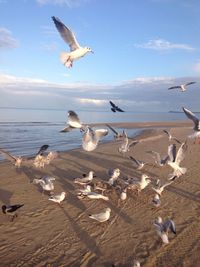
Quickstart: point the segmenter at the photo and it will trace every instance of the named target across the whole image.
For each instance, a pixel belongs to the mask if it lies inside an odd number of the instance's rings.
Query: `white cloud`
[[[108,103],[108,100],[93,99],[85,98],[78,98],[77,101],[83,104],[91,104],[99,106],[101,106]]]
[[[187,44],[182,44],[172,43],[166,40],[162,39],[153,39],[155,40],[150,40],[146,43],[140,44],[135,44],[136,47],[138,47],[146,49],[151,49],[160,51],[167,50],[177,49],[184,50],[189,50],[187,51],[195,50],[195,48]]]
[[[10,49],[18,47],[19,43],[18,42],[15,38],[13,38],[11,31],[8,30],[8,29],[1,27],[0,28],[0,49]]]
[[[38,4],[43,5],[57,5],[61,6],[66,5],[70,8],[77,7],[84,3],[88,2],[90,0],[36,0]]]

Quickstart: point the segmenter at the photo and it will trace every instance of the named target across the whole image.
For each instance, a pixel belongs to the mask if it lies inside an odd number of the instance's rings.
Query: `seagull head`
[[[95,53],[93,51],[90,47],[86,47],[86,51],[88,52]]]

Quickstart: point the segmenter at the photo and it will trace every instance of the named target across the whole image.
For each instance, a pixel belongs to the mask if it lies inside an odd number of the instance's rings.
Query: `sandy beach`
[[[135,123],[111,124],[114,126],[132,128],[151,128],[135,138],[142,141],[130,150],[124,158],[118,151],[119,143],[115,141],[108,143],[100,143],[97,149],[92,152],[86,152],[81,148],[59,153],[59,157],[48,166],[43,169],[30,168],[24,165],[19,170],[9,162],[5,161],[0,163],[0,204],[25,204],[18,212],[18,216],[13,222],[1,212],[0,217],[0,234],[1,238],[0,253],[0,266],[26,267],[31,266],[38,267],[47,266],[51,267],[80,266],[84,267],[88,266],[114,266],[118,267],[133,266],[134,259],[138,259],[143,267],[196,267],[200,266],[200,171],[199,157],[200,145],[193,144],[193,140],[188,140],[188,148],[186,156],[181,165],[187,168],[187,172],[166,188],[161,197],[161,206],[157,208],[152,205],[154,193],[152,186],[158,178],[164,183],[173,169],[167,165],[162,167],[154,166],[152,157],[145,151],[154,150],[165,156],[169,141],[163,130],[170,126],[171,133],[183,142],[192,131],[192,124],[188,122],[167,122],[165,123]],[[109,201],[84,199],[77,198],[77,190],[81,186],[74,184],[74,179],[93,169],[96,176],[95,181],[105,181],[109,179],[107,172],[111,168],[119,168],[121,172],[120,179],[131,177],[140,178],[142,173],[149,175],[152,180],[151,184],[138,195],[132,191],[128,191],[128,197],[124,202],[119,200],[119,192],[113,188],[103,193],[109,197]],[[48,200],[48,194],[42,194],[41,187],[32,183],[34,178],[40,178],[46,175],[50,175],[56,178],[55,183],[55,193],[67,192],[66,198],[62,204],[62,208]],[[161,216],[164,220],[168,218],[173,219],[176,225],[177,235],[169,234],[169,245],[163,245],[160,237],[156,234],[153,222],[157,216]],[[99,223],[89,218],[89,214],[98,212],[107,207],[111,207],[111,217],[107,222]],[[139,171],[128,157],[130,155],[153,164]]]

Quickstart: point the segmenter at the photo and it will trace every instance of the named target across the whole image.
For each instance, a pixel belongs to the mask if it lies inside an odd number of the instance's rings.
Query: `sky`
[[[200,96],[200,37],[199,33],[200,25],[200,19],[199,15],[200,5],[200,0],[63,0],[0,0],[0,107],[55,108],[70,110],[85,109],[99,109],[104,110],[109,109],[109,99],[124,109],[131,111],[159,111],[180,110],[183,105],[191,110],[199,110]],[[91,47],[95,54],[89,53],[74,63],[72,68],[68,69],[62,65],[59,58],[62,51],[69,51],[69,47],[60,36],[52,20],[51,16],[56,16],[73,31],[80,45]],[[186,92],[182,93],[177,90],[166,90],[171,86],[192,81],[196,81]]]

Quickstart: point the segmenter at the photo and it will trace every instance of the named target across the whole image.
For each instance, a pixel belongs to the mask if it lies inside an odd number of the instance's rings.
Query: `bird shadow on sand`
[[[95,240],[84,230],[80,227],[77,223],[68,213],[64,208],[61,208],[62,212],[64,213],[68,220],[72,228],[77,235],[78,238],[85,244],[86,248],[90,250],[93,253],[98,256],[98,257],[102,255],[102,253],[97,245]]]
[[[26,175],[30,182],[34,182],[32,181],[36,178],[41,178],[48,175],[47,174],[47,173],[40,170],[37,170],[29,168],[24,166],[24,167],[21,168],[21,171]]]
[[[66,177],[66,171],[59,168],[55,166],[54,167],[54,171],[52,171],[52,174],[58,176],[59,178],[60,176],[59,181],[62,185],[63,190],[66,191],[67,191],[67,202],[73,206],[81,210],[81,211],[85,211],[86,210],[86,206],[80,201],[74,193],[70,192],[71,191],[75,192],[75,188],[76,189],[72,183],[72,182],[73,181],[66,178],[60,178],[62,177]]]
[[[131,224],[133,223],[133,219],[129,216],[123,211],[123,207],[120,208],[114,205],[110,202],[107,202],[107,204],[111,209],[115,213],[122,219],[127,223]]]
[[[197,196],[192,193],[179,188],[177,188],[173,186],[170,185],[167,189],[169,191],[179,195],[190,200],[200,203],[200,196]]]
[[[7,190],[1,189],[0,190],[0,200],[1,202],[7,204],[5,205],[10,205],[11,203],[10,202],[11,196],[12,198],[13,193]]]

